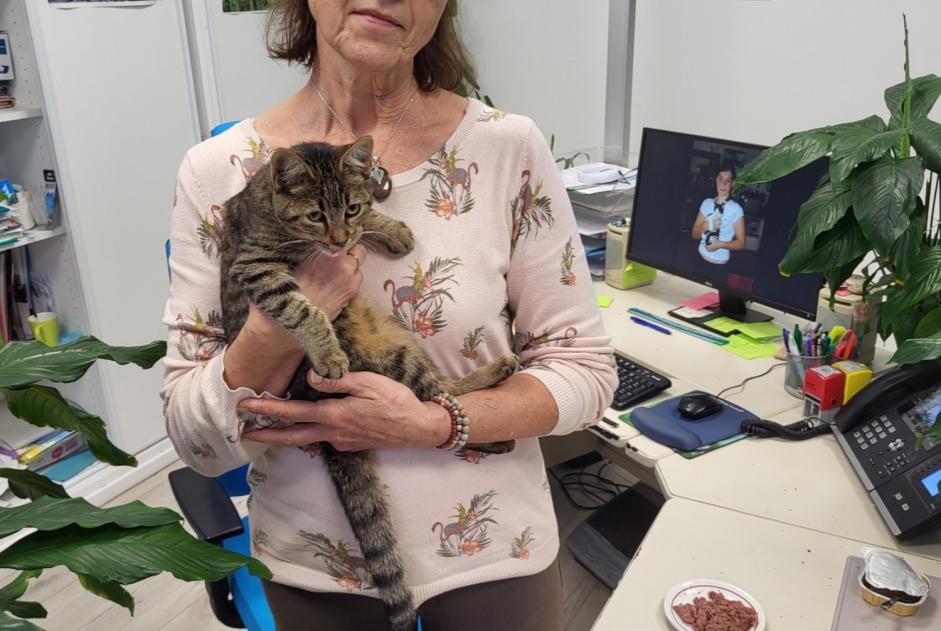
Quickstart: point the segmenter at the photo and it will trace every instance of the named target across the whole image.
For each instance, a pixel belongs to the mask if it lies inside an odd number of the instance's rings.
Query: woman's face
[[[727,197],[730,193],[734,180],[732,173],[729,171],[720,171],[716,177],[716,185],[718,194]]]
[[[308,0],[309,8],[317,24],[318,36],[329,46],[337,51],[347,61],[373,71],[387,69],[403,63],[410,63],[415,56],[431,39],[448,0]]]

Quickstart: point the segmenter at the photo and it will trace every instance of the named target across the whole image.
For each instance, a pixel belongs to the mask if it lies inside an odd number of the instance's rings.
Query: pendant
[[[390,196],[392,188],[391,178],[387,170],[380,165],[376,164],[370,172],[370,179],[373,197],[378,201],[382,201]]]

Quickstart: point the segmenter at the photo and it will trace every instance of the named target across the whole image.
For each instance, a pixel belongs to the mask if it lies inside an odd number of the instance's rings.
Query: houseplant
[[[910,78],[907,20],[903,16],[905,61],[903,81],[886,89],[884,96],[889,115],[887,120],[875,115],[858,121],[792,133],[748,164],[737,177],[736,187],[774,180],[824,156],[829,156],[829,172],[802,207],[789,235],[789,249],[779,264],[781,274],[821,272],[832,290],[840,286],[861,264],[864,277],[864,294],[874,296],[878,305],[878,330],[883,340],[894,336],[898,349],[889,361],[896,363],[910,363],[941,358],[941,231],[939,205],[939,175],[941,171],[941,125],[927,117],[941,93],[941,78],[933,74]],[[935,423],[935,430],[941,437],[941,423]]]
[[[255,575],[270,578],[270,572],[260,562],[195,539],[180,524],[182,517],[170,509],[149,507],[138,501],[110,508],[98,508],[80,498],[70,498],[63,487],[34,472],[17,469],[0,469],[0,476],[8,479],[14,494],[31,502],[12,508],[0,508],[0,538],[31,528],[37,529],[0,552],[0,567],[23,570],[13,581],[0,589],[0,629],[31,631],[42,630],[27,619],[44,618],[47,612],[40,603],[21,601],[30,579],[38,577],[44,568],[65,565],[88,591],[128,608],[133,615],[134,599],[123,586],[166,571],[185,581],[219,580],[244,565]],[[63,383],[77,381],[98,358],[149,369],[166,351],[165,341],[134,347],[111,347],[90,336],[52,348],[38,342],[11,342],[0,348],[0,390],[10,411],[19,418],[34,425],[77,431],[84,435],[96,459],[117,466],[136,466],[135,458],[116,447],[107,438],[104,421],[63,398],[56,388],[37,383],[43,380]]]

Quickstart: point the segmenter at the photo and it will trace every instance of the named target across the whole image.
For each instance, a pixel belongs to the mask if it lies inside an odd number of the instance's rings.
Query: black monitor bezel
[[[747,301],[760,304],[809,320],[816,320],[816,309],[812,312],[806,311],[798,307],[777,302],[754,293],[745,293],[726,284],[709,279],[686,270],[680,270],[671,266],[648,260],[643,257],[634,256],[632,249],[635,233],[634,228],[634,213],[638,207],[642,194],[643,159],[649,131],[700,140],[738,146],[760,150],[768,149],[767,146],[751,143],[648,127],[642,129],[642,139],[638,165],[638,176],[634,194],[627,250],[627,258],[632,261],[702,284],[725,293],[737,296]],[[823,276],[819,273],[811,273],[819,278],[818,289],[813,298],[814,305],[818,305],[819,287],[823,287]]]

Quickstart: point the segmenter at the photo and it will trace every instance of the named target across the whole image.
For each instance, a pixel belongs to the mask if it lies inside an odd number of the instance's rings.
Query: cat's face
[[[270,160],[274,212],[287,232],[297,239],[308,241],[330,253],[342,251],[352,245],[362,235],[362,225],[371,208],[372,199],[369,190],[369,171],[371,163],[372,138],[365,137],[350,145],[337,148],[315,142],[275,151]]]

